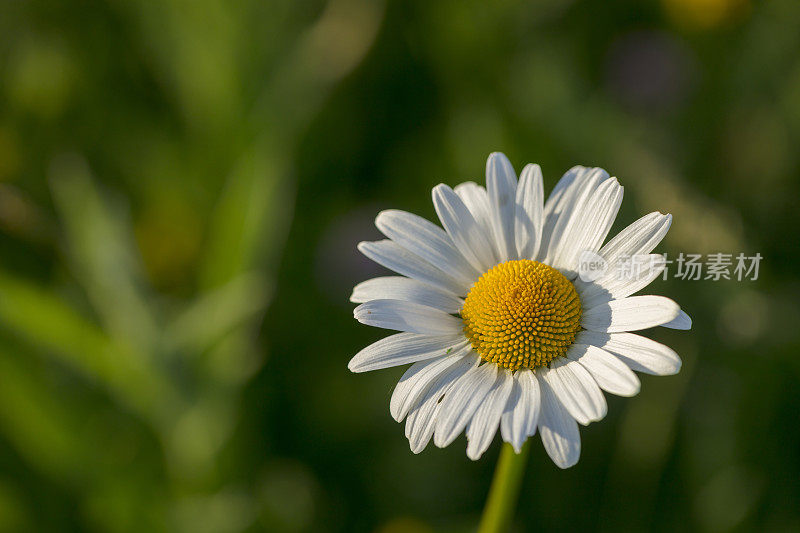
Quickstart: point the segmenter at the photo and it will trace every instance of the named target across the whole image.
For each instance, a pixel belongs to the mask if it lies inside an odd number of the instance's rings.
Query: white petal
[[[448,274],[444,272],[390,240],[381,240],[383,241],[365,242],[359,243],[358,248],[366,257],[385,267],[398,273],[438,287],[457,295],[465,295],[469,286],[458,281]]]
[[[445,357],[422,361],[415,363],[406,371],[397,384],[392,394],[390,402],[390,412],[393,418],[399,422],[406,416],[409,411],[417,405],[421,397],[426,393],[439,377],[465,359],[472,361],[478,358],[471,351],[465,349]]]
[[[639,219],[621,231],[597,252],[612,266],[619,258],[648,254],[658,245],[666,234],[671,224],[672,217],[669,213],[665,215],[657,212],[653,212]]]
[[[622,267],[618,266],[609,268],[604,275],[592,282],[588,282],[578,279],[575,283],[575,287],[579,294],[581,302],[584,308],[591,308],[614,299],[621,299],[637,292],[647,286],[660,275],[667,266],[663,256],[659,254],[650,254],[628,257],[626,266]]]
[[[680,308],[674,301],[665,297],[649,296],[635,296],[600,304],[584,312],[581,319],[581,325],[588,330],[613,333],[639,330],[661,325],[671,321],[678,316]]]
[[[579,363],[586,368],[601,388],[610,393],[622,396],[634,396],[640,391],[640,381],[629,367],[617,358],[608,352],[595,346],[590,345],[572,344],[567,353],[567,357]]]
[[[373,300],[384,299],[402,300],[416,303],[444,311],[449,314],[456,314],[460,312],[465,301],[449,292],[417,280],[400,276],[387,276],[370,279],[355,286],[350,301],[356,303],[362,303]]]
[[[487,242],[490,242],[493,248],[495,257],[499,257],[499,255],[494,237],[491,208],[488,195],[485,188],[473,182],[465,182],[455,187],[454,191],[462,200],[467,207],[482,230]],[[495,265],[487,265],[489,267]]]
[[[574,191],[575,180],[595,169],[593,169],[577,165],[567,171],[559,180],[551,192],[546,201],[544,208],[545,222],[551,231],[559,215],[560,216]]]
[[[441,409],[437,418],[434,439],[434,444],[439,447],[444,447],[450,444],[466,426],[481,403],[486,396],[497,378],[498,368],[496,364],[484,364],[469,371],[457,381],[442,401]]]
[[[471,460],[478,460],[488,448],[493,440],[514,382],[511,372],[501,368],[498,372],[498,377],[494,385],[473,416],[466,430],[466,435],[468,440],[467,455]]]
[[[539,165],[529,164],[522,171],[516,194],[515,227],[514,231],[518,257],[522,259],[536,259],[540,244],[543,224],[543,204],[544,198],[542,173]]]
[[[573,188],[576,178],[594,170],[594,169],[579,165],[575,165],[562,175],[548,197],[545,207],[545,215],[548,216],[552,214],[560,214],[570,195],[574,192]]]
[[[573,418],[564,408],[546,382],[541,382],[541,390],[542,407],[539,422],[539,430],[544,448],[555,464],[562,469],[570,467],[578,462],[580,455],[580,437],[577,424]]]
[[[657,212],[653,212],[641,218],[624,229],[599,250],[598,254],[607,262],[607,274],[591,283],[576,279],[576,287],[581,295],[582,302],[590,295],[596,295],[598,291],[602,292],[603,287],[615,282],[616,274],[626,266],[622,263],[637,257],[654,257],[648,255],[665,236],[671,224],[671,214],[663,215]],[[658,275],[651,269],[653,280]],[[644,287],[640,287],[627,294],[631,294]],[[592,307],[584,302],[584,308]]]
[[[611,334],[587,331],[580,331],[576,337],[575,343],[589,344],[599,347],[615,355],[632,369],[636,371],[657,375],[672,375],[678,373],[681,367],[681,361],[677,353],[667,346],[642,336],[630,333],[619,333]]]
[[[476,366],[481,360],[477,357],[464,357],[461,361],[444,372],[429,389],[419,401],[418,405],[408,413],[406,421],[405,434],[409,441],[410,448],[413,453],[420,453],[427,445],[433,435],[435,427],[435,422],[441,407],[440,399],[451,389],[453,384],[470,369]]]
[[[430,391],[426,394],[426,398],[415,408],[409,413],[406,419],[405,434],[410,446],[412,453],[417,454],[424,450],[433,434],[435,426],[436,414],[439,408],[440,389],[434,389],[432,386]],[[443,389],[449,389],[449,387],[443,387]],[[431,394],[432,391],[438,394]]]
[[[454,191],[444,184],[440,184],[433,189],[433,198],[434,206],[443,226],[465,258],[479,271],[483,272],[497,262],[494,254],[494,250],[483,231],[464,203]]]
[[[681,310],[676,318],[669,322],[660,325],[672,329],[685,330],[690,330],[692,326],[692,321],[691,317],[682,310]]]
[[[564,223],[556,225],[556,231],[560,232],[560,240],[556,248],[551,248],[549,256],[550,260],[548,264],[562,271],[566,277],[572,279],[577,275],[579,256],[584,251],[597,252],[611,227],[622,201],[623,189],[615,179],[611,178],[603,181],[596,189],[591,190],[587,187],[584,191],[577,195],[571,211],[563,216]]]
[[[465,347],[468,341],[460,334],[445,336],[429,336],[412,333],[399,333],[382,339],[361,350],[349,361],[348,368],[354,372],[364,372],[403,365],[437,357],[441,357],[458,351]]]
[[[575,206],[582,195],[590,195],[601,183],[609,178],[608,174],[602,169],[577,166],[569,170],[559,181],[551,193],[544,207],[544,222],[542,236],[538,257],[546,263],[550,265],[554,253],[560,248],[564,230],[575,211]]]
[[[606,415],[607,405],[604,397],[596,382],[585,368],[578,363],[564,358],[558,358],[552,364],[551,368],[543,368],[538,371],[539,375],[544,379],[564,407],[576,421],[583,425],[587,425],[591,422],[600,420]]]
[[[428,220],[413,214],[398,210],[385,210],[378,214],[375,223],[378,229],[397,244],[443,271],[448,273],[466,285],[470,285],[481,273],[471,266],[464,258],[445,231]]]
[[[514,376],[514,388],[506,406],[506,410],[501,420],[501,434],[504,441],[511,443],[517,453],[520,453],[522,446],[528,437],[535,433],[539,417],[541,402],[539,381],[531,370],[523,369],[516,372]]]
[[[512,165],[506,156],[498,151],[489,156],[486,166],[486,178],[487,190],[492,210],[492,216],[493,224],[500,254],[499,261],[503,262],[508,260],[517,259],[517,252],[514,234],[517,177]]]
[[[354,317],[361,323],[381,328],[430,335],[443,335],[458,334],[463,328],[462,320],[445,312],[415,303],[398,300],[373,300],[360,305],[354,309]]]

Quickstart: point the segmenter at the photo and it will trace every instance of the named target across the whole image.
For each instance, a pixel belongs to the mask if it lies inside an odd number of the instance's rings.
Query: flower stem
[[[479,528],[477,533],[503,533],[507,531],[513,517],[525,468],[529,447],[527,441],[523,446],[519,454],[516,454],[512,446],[508,443],[504,443],[500,454]]]

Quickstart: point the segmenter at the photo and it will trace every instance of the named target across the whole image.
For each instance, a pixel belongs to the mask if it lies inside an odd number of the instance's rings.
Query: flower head
[[[361,323],[401,332],[363,348],[348,364],[352,371],[361,372],[412,363],[395,388],[390,403],[390,413],[399,422],[406,418],[406,434],[413,452],[421,452],[432,438],[439,448],[449,445],[466,429],[468,457],[478,459],[489,447],[499,426],[502,438],[519,451],[526,439],[538,431],[548,455],[563,469],[577,463],[580,453],[579,426],[604,418],[607,409],[603,391],[629,397],[639,392],[639,381],[632,370],[659,375],[678,373],[681,363],[676,353],[666,346],[631,332],[658,326],[689,330],[692,322],[673,300],[658,296],[632,296],[660,275],[665,265],[650,254],[670,227],[671,216],[654,212],[639,219],[603,245],[622,201],[623,188],[602,169],[576,166],[564,174],[545,203],[539,165],[526,165],[518,179],[506,156],[494,152],[487,161],[486,189],[470,181],[452,189],[442,183],[433,189],[433,202],[444,229],[414,214],[392,210],[380,212],[375,223],[388,240],[361,243],[358,248],[371,259],[401,275],[370,279],[355,287],[351,300],[360,304],[353,313]],[[581,259],[588,252],[606,267],[602,272],[578,277]],[[632,257],[644,265],[635,276],[619,277],[617,266]]]

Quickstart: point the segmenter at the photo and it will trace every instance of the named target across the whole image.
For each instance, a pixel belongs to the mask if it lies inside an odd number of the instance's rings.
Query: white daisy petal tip
[[[533,175],[541,176],[542,174],[541,168],[539,164],[535,163],[527,163],[523,169],[521,175],[526,173],[530,173]]]
[[[392,209],[384,209],[379,212],[376,216],[374,222],[375,227],[382,233],[388,237],[390,237],[390,233],[387,230],[391,223],[393,216],[401,212],[400,210]]]
[[[451,187],[443,183],[436,184],[431,190],[431,196],[435,203],[438,197],[444,194],[449,190],[453,190]]]
[[[487,167],[492,164],[507,165],[511,165],[510,161],[504,153],[500,151],[491,152],[487,159]]]
[[[682,310],[680,310],[677,316],[672,320],[660,326],[665,327],[672,329],[683,330],[690,330],[692,327],[692,319],[687,313]]]
[[[489,190],[495,181],[499,184],[517,185],[517,176],[512,164],[507,156],[502,152],[492,152],[487,159],[486,166],[487,190]]]
[[[640,380],[627,365],[607,351],[592,345],[573,344],[567,354],[568,358],[579,363],[592,375],[599,387],[607,392],[620,396],[631,397],[639,393],[640,389]]]
[[[661,376],[676,375],[682,367],[682,361],[676,352],[667,346],[646,337],[631,333],[616,333],[610,334],[585,330],[579,333],[576,338],[576,343],[596,346],[610,353],[619,359],[634,371]]]
[[[379,211],[375,218],[374,223],[376,227],[380,230],[382,225],[383,225],[386,218],[395,209],[386,209]]]
[[[564,469],[574,466],[580,458],[581,446],[579,430],[575,419],[567,412],[546,382],[542,382],[542,410],[539,425],[539,431],[543,446],[548,455],[559,468]]]

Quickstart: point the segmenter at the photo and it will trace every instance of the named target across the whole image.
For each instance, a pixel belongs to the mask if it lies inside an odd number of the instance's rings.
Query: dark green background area
[[[673,227],[659,250],[668,254],[720,252],[763,256],[758,281],[659,280],[647,290],[674,298],[695,319],[692,332],[657,330],[648,335],[677,349],[685,364],[677,377],[642,376],[642,392],[633,399],[610,397],[607,419],[582,429],[582,460],[566,472],[554,467],[535,436],[515,521],[516,531],[796,531],[800,529],[800,355],[797,211],[800,184],[800,4],[792,0],[722,0],[485,2],[259,1],[0,1],[0,531],[378,531],[383,532],[472,531],[479,517],[499,448],[497,441],[478,463],[465,458],[465,439],[414,456],[387,407],[401,368],[352,375],[346,364],[358,350],[388,333],[357,324],[348,300],[353,284],[385,271],[356,253],[357,242],[378,238],[373,219],[381,208],[402,208],[435,220],[429,192],[436,183],[481,182],[489,152],[505,151],[518,171],[529,161],[541,164],[547,192],[571,165],[602,166],[625,185],[625,199],[613,233],[649,211],[673,212]]]

